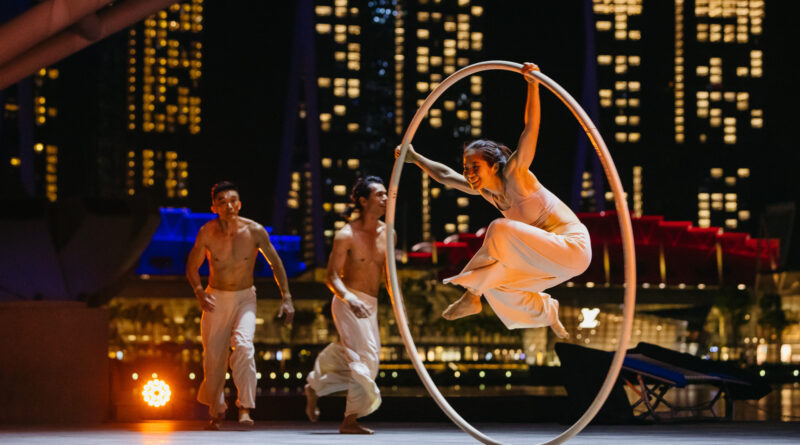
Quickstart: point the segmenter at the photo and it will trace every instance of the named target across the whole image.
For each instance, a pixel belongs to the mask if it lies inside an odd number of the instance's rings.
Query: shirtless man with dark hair
[[[201,333],[204,352],[204,379],[198,391],[198,401],[209,406],[211,420],[207,429],[220,429],[227,407],[225,400],[224,389],[230,349],[230,368],[238,392],[239,424],[253,425],[250,410],[255,408],[256,374],[253,344],[256,314],[256,298],[253,275],[254,265],[259,251],[264,255],[271,267],[282,296],[282,301],[278,316],[285,316],[285,324],[290,325],[295,314],[285,269],[263,226],[238,214],[242,206],[236,186],[229,182],[220,182],[212,188],[212,210],[219,217],[207,223],[199,230],[195,243],[187,259],[186,275],[202,310]],[[210,273],[208,287],[203,288],[198,271],[205,257],[209,260]]]
[[[359,424],[356,420],[373,412],[380,406],[381,396],[375,381],[379,365],[380,341],[377,314],[377,296],[382,278],[385,274],[386,226],[380,219],[385,213],[387,193],[382,181],[375,176],[360,179],[353,187],[351,198],[359,214],[358,218],[348,223],[336,233],[327,268],[327,285],[333,293],[332,312],[340,340],[329,345],[318,355],[313,370],[308,374],[305,390],[307,399],[306,414],[313,423],[320,417],[317,402],[318,397],[340,391],[347,391],[344,419],[339,428],[340,433],[351,434],[372,434],[373,431]]]

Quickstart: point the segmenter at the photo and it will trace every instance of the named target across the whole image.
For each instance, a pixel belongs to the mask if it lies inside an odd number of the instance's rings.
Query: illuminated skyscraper
[[[57,92],[61,86],[59,81],[60,71],[57,65],[40,69],[37,73],[0,93],[0,146],[5,154],[0,172],[4,178],[5,193],[15,195],[20,192],[28,196],[44,198],[53,203],[59,199],[59,160],[58,117],[59,109]]]
[[[643,129],[645,116],[643,112],[642,95],[643,82],[642,59],[643,16],[643,0],[592,0],[595,23],[594,35],[596,48],[597,90],[600,108],[599,125],[608,144],[613,145],[621,176],[625,181],[626,190],[633,191],[629,195],[632,216],[641,216],[643,209],[642,164],[643,158],[639,153],[644,149]],[[582,186],[581,195],[582,201],[604,200],[611,204],[614,195],[610,192],[605,192],[604,196],[597,196],[595,175],[602,172],[587,169],[582,174],[581,182]],[[582,210],[595,210],[595,206],[590,205]]]
[[[386,175],[386,157],[391,156],[392,138],[392,70],[391,51],[393,24],[395,19],[394,0],[355,1],[349,0],[315,1],[314,18],[318,95],[321,137],[320,150],[323,183],[324,237],[330,243],[335,232],[346,223],[342,215],[349,207],[349,188],[359,175]]]
[[[344,213],[349,207],[348,189],[358,176],[375,175],[386,177],[385,158],[389,153],[392,97],[389,56],[393,15],[392,2],[383,0],[366,2],[342,0],[311,2],[307,0],[297,3],[295,27],[281,157],[273,217],[273,225],[290,234],[302,236],[302,256],[306,262],[324,263],[325,248],[331,245],[335,231],[346,224]]]
[[[278,186],[278,200],[285,201],[285,209],[276,208],[275,214],[280,215],[286,210],[287,230],[303,237],[305,254],[310,255],[314,236],[308,228],[314,217],[307,209],[319,205],[325,213],[322,217],[324,238],[329,245],[335,232],[346,223],[342,213],[349,208],[349,187],[357,177],[369,174],[389,178],[387,163],[405,125],[422,100],[443,78],[475,60],[483,47],[482,6],[465,0],[409,2],[394,0],[330,0],[315,2],[313,8],[313,65],[304,60],[301,77],[312,69],[317,88],[313,106],[319,107],[319,163],[321,182],[320,203],[314,203],[313,188],[312,142],[288,135],[293,142],[283,148],[294,150],[285,198]],[[431,118],[419,131],[432,146],[444,143],[457,149],[457,141],[480,136],[482,129],[482,78],[474,75],[470,81],[453,89],[441,106],[431,111]],[[429,187],[428,177],[423,177],[421,215],[408,215],[410,222],[421,216],[423,222],[420,233],[409,234],[415,238],[443,237],[448,233],[469,230],[468,198],[456,199],[440,188]],[[298,97],[297,107],[290,104],[287,113],[296,113],[299,120],[314,119],[308,113],[311,99]],[[304,43],[293,51],[309,51],[303,35],[294,37]],[[307,143],[308,155],[304,157],[293,148]],[[436,199],[437,214],[430,212]],[[440,218],[435,226],[431,216]],[[287,131],[296,131],[292,122]],[[316,137],[307,131],[306,139]],[[296,94],[290,85],[289,96]]]
[[[676,143],[696,145],[705,179],[699,186],[697,222],[701,226],[719,226],[733,230],[751,230],[751,203],[748,199],[751,153],[764,143],[764,123],[765,90],[762,40],[765,10],[763,1],[698,0],[691,1],[676,0],[676,31],[680,29],[684,42],[679,48],[676,42],[675,67],[675,137]],[[682,101],[684,90],[686,101]]]
[[[763,75],[763,52],[764,0],[674,0],[670,4],[652,0],[592,0],[595,17],[601,130],[614,150],[615,161],[626,184],[633,215],[642,214],[645,195],[661,203],[660,212],[677,211],[682,213],[671,217],[691,218],[701,227],[718,226],[733,230],[751,230],[751,205],[749,201],[752,151],[765,141],[763,132],[765,97]],[[674,203],[696,200],[697,204],[695,215],[684,214]],[[668,99],[663,87],[666,82],[670,85]],[[671,143],[665,139],[667,129],[671,130]],[[649,181],[650,188],[643,184],[654,175],[660,176]],[[669,115],[662,108],[671,103]],[[664,77],[667,67],[671,72],[668,79]],[[673,54],[658,50],[671,48]],[[677,174],[684,178],[674,183]]]
[[[320,98],[320,124],[323,132],[322,153],[323,175],[331,186],[326,192],[325,211],[336,218],[347,206],[347,186],[354,180],[356,170],[374,174],[378,173],[362,160],[373,158],[379,166],[399,141],[405,126],[426,96],[446,77],[460,68],[478,60],[483,48],[483,6],[478,2],[461,0],[408,2],[395,0],[352,1],[336,0],[329,4],[317,3],[315,28],[317,33]],[[430,146],[446,145],[456,151],[459,142],[482,135],[482,76],[474,75],[466,82],[453,87],[438,105],[432,110],[418,132]],[[441,238],[458,231],[470,231],[467,198],[433,185],[424,173],[421,182],[421,239]],[[338,217],[332,230],[326,223],[326,235],[329,239],[345,221]],[[349,175],[340,173],[346,169],[353,172]],[[353,140],[363,140],[353,148]],[[386,136],[395,133],[396,140]],[[362,39],[362,32],[370,38]]]
[[[202,129],[200,86],[202,71],[203,0],[183,0],[153,15],[128,31],[127,96],[127,128],[138,144],[129,148],[127,159],[126,183],[127,193],[131,195],[144,188],[156,187],[164,189],[164,198],[187,198],[189,169],[184,153],[178,153],[175,147],[178,140],[183,145],[191,145],[192,137],[196,137]]]
[[[432,90],[445,78],[459,69],[482,59],[485,31],[484,8],[483,1],[457,0],[398,1],[394,40],[395,88],[395,132],[399,139],[413,114]],[[449,164],[460,161],[459,144],[482,137],[483,127],[483,79],[481,75],[472,75],[469,79],[454,86],[431,109],[417,132],[418,140],[425,141],[421,148],[424,152],[432,147],[441,147],[444,158],[437,152],[436,159]],[[453,190],[448,190],[432,182],[424,172],[421,178],[422,240],[442,239],[448,235],[478,229],[470,226],[469,207],[471,199]]]

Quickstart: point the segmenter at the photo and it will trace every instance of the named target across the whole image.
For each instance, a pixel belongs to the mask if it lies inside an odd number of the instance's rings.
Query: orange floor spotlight
[[[148,381],[143,388],[142,392],[142,396],[145,403],[152,407],[160,407],[165,405],[170,401],[171,393],[170,387],[165,381],[155,378]]]

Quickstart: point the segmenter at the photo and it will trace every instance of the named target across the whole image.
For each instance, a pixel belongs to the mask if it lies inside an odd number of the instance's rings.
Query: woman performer
[[[451,320],[479,313],[482,309],[480,298],[484,297],[498,316],[509,329],[549,326],[559,338],[568,338],[568,333],[558,318],[559,302],[543,291],[582,273],[588,268],[591,258],[590,234],[570,208],[543,186],[529,169],[535,154],[540,120],[539,83],[534,77],[524,76],[528,83],[524,129],[513,154],[505,145],[489,140],[478,140],[466,145],[463,151],[463,175],[440,163],[434,162],[419,154],[410,145],[405,162],[414,163],[439,183],[473,195],[481,195],[501,211],[504,216],[493,221],[488,227],[483,244],[459,275],[443,280],[463,287],[468,290],[442,313],[443,317]],[[539,68],[534,63],[524,63],[522,71],[523,75]],[[399,146],[394,155],[399,156]]]

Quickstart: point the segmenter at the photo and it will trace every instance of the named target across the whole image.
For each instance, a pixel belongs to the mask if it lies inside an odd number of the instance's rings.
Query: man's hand
[[[212,313],[215,309],[215,297],[204,290],[198,290],[194,292],[202,311]]]
[[[353,295],[350,294],[346,296],[345,300],[348,304],[352,312],[359,318],[366,318],[370,316],[369,310],[363,302]]]
[[[285,316],[284,325],[287,326],[291,325],[293,321],[295,310],[292,301],[291,297],[284,295],[280,307],[279,311],[277,315],[279,318]]]

